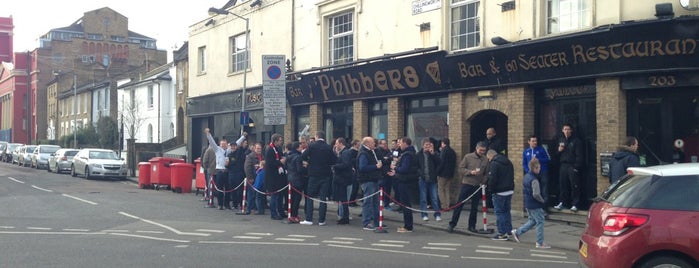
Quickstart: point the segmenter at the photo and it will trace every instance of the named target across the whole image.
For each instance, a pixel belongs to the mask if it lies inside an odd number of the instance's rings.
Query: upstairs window
[[[475,47],[479,47],[481,38],[480,33],[480,22],[479,11],[480,1],[466,0],[451,0],[451,50],[458,50]]]
[[[592,16],[592,5],[591,0],[548,0],[547,5],[547,33],[552,34],[572,31],[586,28],[591,26]]]
[[[247,38],[246,34],[239,34],[241,35],[234,36],[230,38],[231,54],[231,63],[230,72],[235,72],[246,71],[249,67],[249,49],[247,49]]]
[[[328,46],[329,50],[328,61],[329,65],[333,65],[345,63],[353,61],[354,44],[353,37],[354,33],[353,28],[353,12],[348,12],[342,14],[330,17],[328,23]]]
[[[206,71],[206,47],[204,46],[198,48],[198,59],[197,63],[198,63],[197,69],[199,74],[204,74]]]
[[[149,108],[153,108],[154,106],[154,90],[153,85],[148,85],[147,90],[148,90],[147,95],[148,93],[148,106]]]

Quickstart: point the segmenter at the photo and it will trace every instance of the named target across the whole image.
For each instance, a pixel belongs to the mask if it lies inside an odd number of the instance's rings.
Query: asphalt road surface
[[[0,163],[0,267],[426,267],[575,267],[579,267],[577,253],[563,250],[537,250],[532,245],[490,240],[486,238],[447,233],[426,228],[418,228],[412,233],[396,233],[399,222],[386,222],[388,233],[380,234],[361,230],[360,208],[352,208],[353,219],[350,225],[336,225],[334,212],[328,212],[328,226],[306,226],[285,224],[260,215],[235,215],[235,211],[204,208],[199,196],[192,194],[176,194],[166,190],[141,190],[132,181],[92,180]]]

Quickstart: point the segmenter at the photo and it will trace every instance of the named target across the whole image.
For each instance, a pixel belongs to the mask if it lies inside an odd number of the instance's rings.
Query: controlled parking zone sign
[[[285,55],[264,55],[262,56],[263,88],[263,102],[264,124],[267,125],[282,125],[286,124],[286,77],[284,63],[285,65]]]

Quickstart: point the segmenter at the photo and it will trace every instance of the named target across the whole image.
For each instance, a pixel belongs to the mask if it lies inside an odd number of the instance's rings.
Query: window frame
[[[206,57],[206,46],[202,46],[198,48],[198,54],[197,52],[198,57],[197,62],[198,66],[197,67],[198,74],[205,74],[206,72],[206,62],[207,64]]]
[[[250,67],[250,52],[248,36],[246,33],[242,33],[229,38],[230,59],[229,70],[230,73],[242,72],[246,72]],[[243,41],[245,45],[243,47],[239,48],[236,46]],[[241,55],[245,59],[240,59]],[[243,38],[245,40],[239,40]]]
[[[346,63],[354,61],[355,47],[355,25],[354,10],[347,10],[327,17],[327,49],[328,65],[334,65]],[[348,55],[341,57],[338,56],[338,51],[347,52]],[[341,25],[339,21],[343,18],[347,18]],[[335,30],[341,31],[343,27],[349,29],[345,29],[337,34]]]
[[[547,0],[545,8],[545,30],[547,35],[576,31],[591,27],[593,23],[593,0]],[[566,4],[561,4],[566,2],[569,9],[562,13],[561,6],[566,6]],[[564,22],[568,22],[565,28],[561,30],[561,24]],[[576,6],[577,9],[573,10],[572,6]]]
[[[449,21],[449,26],[450,30],[449,35],[449,43],[451,51],[456,51],[479,47],[483,46],[483,39],[482,31],[483,27],[482,22],[482,15],[481,0],[451,0],[450,4]],[[472,5],[475,5],[475,16],[467,17],[462,16],[457,20],[454,16],[455,10],[463,8],[467,8]],[[462,22],[466,23],[464,33],[454,33],[458,30],[454,27]],[[469,40],[464,40],[465,44],[463,45],[460,39],[464,36],[472,36],[475,35],[475,38],[469,37],[474,44],[469,45]],[[475,21],[474,30],[467,32],[470,26],[469,22]],[[469,13],[467,9],[466,16]],[[459,31],[461,30],[459,26]]]

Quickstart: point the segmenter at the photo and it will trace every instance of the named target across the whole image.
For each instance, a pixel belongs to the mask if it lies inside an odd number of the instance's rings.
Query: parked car
[[[48,157],[62,147],[55,145],[47,145],[43,144],[37,146],[32,155],[31,160],[31,167],[34,167],[38,169],[42,169],[44,168],[48,169]]]
[[[64,148],[58,150],[49,157],[48,164],[48,171],[53,172],[60,173],[64,171],[71,172],[71,166],[73,162],[73,158],[79,150],[77,149],[68,149]]]
[[[13,151],[24,144],[18,143],[8,143],[8,144],[4,150],[0,151],[1,157],[3,162],[10,163],[14,162],[13,161]]]
[[[25,145],[21,147],[21,151],[19,155],[18,161],[18,165],[26,167],[31,165],[31,157],[33,153],[37,146],[35,145]]]
[[[105,149],[82,149],[74,156],[71,168],[71,175],[74,177],[80,175],[84,175],[87,180],[94,177],[104,177],[102,178],[112,177],[122,179],[126,179],[127,173],[127,166],[124,160],[118,157],[114,151]]]
[[[699,267],[699,233],[691,226],[699,226],[699,163],[685,163],[650,167],[628,168],[628,174],[595,199],[589,210],[587,225],[582,234],[579,244],[579,254],[582,264],[589,267]]]
[[[22,152],[24,149],[25,145],[23,144],[22,144],[18,146],[12,151],[12,158],[11,160],[12,164],[18,164],[19,166],[19,161],[21,158]]]
[[[9,143],[5,141],[0,141],[0,154],[5,151]]]

